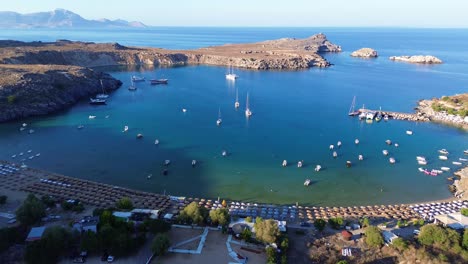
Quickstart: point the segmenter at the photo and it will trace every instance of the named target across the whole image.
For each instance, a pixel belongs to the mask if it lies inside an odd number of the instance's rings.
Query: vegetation
[[[321,232],[323,231],[326,225],[326,224],[325,220],[321,219],[318,219],[314,221],[314,225],[317,230]]]
[[[43,203],[33,194],[29,194],[21,206],[17,209],[16,213],[16,217],[20,222],[20,223],[24,225],[29,226],[33,225],[39,222],[41,218],[45,216],[45,207]]]
[[[336,263],[338,264],[347,264],[349,263],[345,260],[341,260]]]
[[[272,264],[276,263],[276,252],[275,248],[271,247],[267,247],[266,249],[267,261],[268,264]]]
[[[0,253],[6,250],[11,246],[16,243],[23,243],[24,241],[25,235],[19,227],[6,227],[8,228],[4,228],[0,229]]]
[[[377,248],[383,246],[384,242],[383,236],[382,235],[380,229],[375,226],[370,226],[366,228],[365,233],[365,242],[368,246]]]
[[[14,95],[9,95],[7,98],[8,105],[9,104],[13,104],[17,101],[17,97]]]
[[[186,223],[190,223],[203,224],[206,220],[208,216],[208,211],[207,209],[203,207],[199,207],[197,203],[196,202],[192,202],[183,209],[180,214],[178,218],[179,222]]]
[[[463,234],[463,238],[462,245],[465,250],[468,250],[468,229],[465,229]]]
[[[46,206],[49,207],[54,207],[57,202],[57,201],[50,196],[48,195],[43,195],[41,198],[42,203]]]
[[[418,236],[418,240],[422,245],[429,246],[440,249],[445,251],[449,251],[458,254],[461,250],[461,238],[459,233],[454,230],[445,228],[432,224],[426,225],[421,228],[421,232]]]
[[[343,226],[344,222],[343,218],[339,217],[335,218],[330,218],[328,221],[328,222],[332,228],[336,229],[340,229]]]
[[[462,208],[460,212],[461,212],[462,215],[467,216],[468,216],[468,208]]]
[[[82,212],[84,210],[84,206],[83,205],[80,201],[77,200],[72,202],[67,201],[63,201],[61,204],[62,209],[66,211]]]
[[[369,219],[367,217],[363,217],[365,218],[362,218],[360,222],[362,227],[369,227],[370,225]]]
[[[229,213],[227,209],[223,208],[217,208],[219,209],[212,210],[209,212],[209,216],[213,224],[218,224],[222,226],[224,226],[228,224],[229,222]]]
[[[171,225],[168,223],[160,219],[147,219],[144,224],[148,227],[148,231],[152,233],[153,234],[164,233],[168,232],[171,228]]]
[[[408,245],[406,241],[402,238],[398,237],[399,238],[394,239],[392,243],[392,246],[397,249],[397,250],[402,251],[406,250],[408,247]]]
[[[151,245],[151,249],[153,253],[154,253],[158,256],[161,256],[165,254],[169,248],[170,244],[170,242],[168,236],[165,234],[158,234],[153,240]]]
[[[259,217],[257,217],[254,225],[256,234],[256,239],[263,242],[268,243],[275,243],[278,238],[280,234],[280,232],[276,221],[271,219],[265,220]]]
[[[124,210],[132,210],[133,208],[133,204],[131,200],[127,197],[125,197],[121,199],[116,203],[116,207],[119,209]]]
[[[81,251],[86,251],[90,254],[97,253],[99,248],[99,242],[97,234],[89,230],[83,234],[81,238],[80,247]]]
[[[57,263],[61,255],[72,247],[75,238],[69,231],[64,228],[58,226],[54,226],[49,228],[45,230],[44,234],[41,240],[35,241],[27,245],[25,254],[24,258],[27,263]]]
[[[245,222],[250,223],[252,223],[252,217],[249,216],[245,218]]]
[[[443,96],[441,99],[442,102],[434,102],[431,107],[434,111],[439,112],[445,111],[449,114],[455,115],[459,115],[462,117],[464,117],[468,115],[468,104],[466,95],[458,95],[451,97]]]
[[[247,227],[245,228],[244,229],[240,235],[242,239],[246,241],[246,242],[250,242],[252,237],[252,231],[250,230],[251,229]]]
[[[5,204],[7,200],[7,196],[5,195],[0,195],[0,205],[4,205]]]

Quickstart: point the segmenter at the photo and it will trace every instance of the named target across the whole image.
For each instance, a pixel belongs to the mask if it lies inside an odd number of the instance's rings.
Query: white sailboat
[[[222,122],[220,109],[219,108],[218,117],[218,118],[216,122],[217,125],[220,126]]]
[[[238,90],[236,87],[236,95],[235,108],[239,108],[240,106],[240,104],[238,98]]]
[[[95,98],[98,99],[106,99],[110,96],[106,94],[104,88],[102,80],[100,80],[101,87],[102,89],[102,93],[96,95]]]
[[[246,106],[246,108],[245,113],[246,117],[250,117],[252,114],[252,113],[249,107],[249,93],[247,93]]]
[[[225,76],[227,80],[235,81],[238,77],[238,75],[234,74],[232,70],[232,66],[230,66],[229,71]]]
[[[131,84],[128,89],[128,90],[133,91],[135,91],[137,88],[133,80],[133,77],[131,80]]]
[[[356,95],[355,97],[354,95],[353,100],[348,113],[348,116],[355,116],[360,114],[360,112],[355,110]]]

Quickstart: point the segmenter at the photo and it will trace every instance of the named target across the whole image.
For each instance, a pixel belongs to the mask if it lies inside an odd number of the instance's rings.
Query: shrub
[[[218,224],[222,226],[223,226],[229,223],[229,213],[227,209],[223,208],[217,208],[219,209],[211,210],[209,213],[210,218],[213,223],[214,224]]]
[[[127,197],[123,197],[123,198],[119,200],[116,204],[116,207],[122,210],[132,210],[133,208],[133,204],[131,200]]]
[[[151,245],[151,249],[153,253],[154,253],[158,256],[160,256],[164,255],[167,251],[170,245],[170,242],[168,236],[165,234],[158,234],[153,240]]]
[[[205,222],[208,216],[208,212],[206,208],[198,206],[197,202],[192,202],[183,209],[180,214],[179,217],[180,220],[184,220],[185,222],[189,222],[199,224],[201,224]]]
[[[252,217],[249,216],[245,218],[245,222],[252,223]]]
[[[13,104],[17,101],[17,97],[15,95],[11,95],[7,97],[7,100],[8,104]]]
[[[318,219],[314,221],[314,225],[317,230],[321,232],[322,231],[323,231],[326,225],[326,224],[325,220],[321,219]]]
[[[370,226],[370,223],[368,218],[367,217],[363,217],[365,218],[362,218],[360,222],[361,222],[361,226],[364,227],[366,227]]]
[[[379,247],[383,246],[384,242],[383,237],[381,233],[380,229],[374,226],[370,226],[366,228],[365,235],[366,236],[365,241],[368,246],[373,247]]]
[[[276,250],[272,247],[267,247],[266,251],[267,257],[267,263],[276,263]]]
[[[460,212],[461,212],[462,215],[467,216],[468,216],[468,208],[462,208]]]
[[[462,245],[467,251],[468,249],[468,229],[465,229],[463,234],[463,238]]]
[[[250,228],[246,227],[246,229],[245,227],[241,234],[241,238],[247,242],[249,242],[250,241],[252,236],[252,232],[251,232]]]
[[[336,263],[338,264],[347,264],[349,263],[345,260],[341,260]]]
[[[275,243],[280,234],[280,232],[276,221],[270,219],[266,220],[264,220],[257,218],[255,224],[254,224],[256,235],[256,239],[263,242],[268,243]]]
[[[33,194],[29,194],[21,206],[17,209],[16,214],[17,219],[24,225],[29,226],[39,222],[41,218],[45,216],[45,207],[43,203],[34,195]]]
[[[431,246],[445,250],[449,250],[449,249],[453,252],[460,252],[460,242],[461,238],[459,233],[451,229],[446,229],[436,225],[431,224],[422,227],[419,235],[418,236],[418,241],[423,245],[427,246]]]
[[[344,223],[344,222],[343,218],[339,217],[337,218],[330,218],[328,221],[328,222],[332,228],[336,229],[340,229],[341,227]]]
[[[408,248],[408,246],[407,242],[403,239],[399,237],[395,239],[394,239],[392,243],[392,246],[400,251],[403,251]]]

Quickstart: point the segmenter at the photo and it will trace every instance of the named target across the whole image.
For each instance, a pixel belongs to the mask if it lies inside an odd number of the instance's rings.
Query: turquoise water
[[[87,179],[150,191],[195,197],[225,198],[274,203],[293,203],[327,205],[382,204],[425,201],[450,197],[446,180],[448,173],[433,178],[418,172],[415,156],[427,156],[429,169],[445,166],[455,168],[451,161],[456,160],[468,146],[468,134],[458,129],[436,124],[393,121],[368,124],[346,116],[353,96],[357,96],[357,105],[410,112],[419,99],[466,92],[468,54],[462,43],[468,42],[468,30],[340,29],[250,29],[164,28],[143,31],[121,32],[74,32],[50,31],[47,38],[66,38],[87,41],[117,41],[124,44],[181,48],[192,48],[229,42],[247,42],[288,36],[303,37],[323,31],[330,40],[343,46],[344,53],[325,55],[335,66],[329,68],[298,71],[257,71],[234,69],[240,77],[234,84],[225,80],[226,67],[194,66],[170,68],[101,68],[124,82],[122,88],[112,93],[108,106],[92,107],[85,101],[67,111],[54,115],[26,120],[36,132],[31,135],[17,131],[22,121],[0,125],[0,159],[15,161],[11,156],[30,149],[42,155],[25,163],[31,166]],[[440,65],[424,66],[390,62],[386,57],[393,55],[422,53],[438,56],[447,63]],[[147,83],[137,83],[138,90],[134,93],[127,90],[130,78],[134,73],[151,79],[157,76],[170,78],[168,86],[151,86]],[[348,57],[350,52],[364,45],[377,49],[382,56],[372,61]],[[10,37],[9,31],[1,31],[6,38],[51,40],[42,37],[42,31],[24,31]],[[247,91],[250,95],[250,105],[254,114],[248,121],[243,113]],[[344,143],[334,160],[328,146],[340,140]],[[449,161],[439,161],[437,150],[445,147],[451,152]],[[167,177],[161,174],[164,159],[172,160]],[[384,148],[398,161],[394,166],[382,154]],[[237,112],[234,106],[236,89],[238,89],[241,106]],[[386,138],[400,144],[399,148],[385,145]],[[218,109],[222,111],[223,124],[217,128]],[[314,183],[306,189],[302,183],[308,177]],[[305,160],[305,166],[300,169],[296,167],[297,160]],[[345,166],[346,159],[353,161],[354,166],[348,170]],[[192,158],[200,161],[195,168],[190,167]],[[286,168],[280,167],[284,158],[291,164]],[[317,173],[313,168],[319,163],[324,169]],[[404,134],[409,128],[414,131],[413,137]],[[127,133],[121,133],[124,125],[131,127]],[[358,154],[364,154],[365,161],[357,161]],[[223,149],[231,154],[227,157],[220,156]],[[138,132],[145,136],[140,141],[135,138]],[[356,147],[354,138],[359,138],[361,143]],[[88,119],[88,115],[97,115],[95,120]],[[84,130],[75,128],[84,123]],[[157,137],[159,145],[153,143]]]

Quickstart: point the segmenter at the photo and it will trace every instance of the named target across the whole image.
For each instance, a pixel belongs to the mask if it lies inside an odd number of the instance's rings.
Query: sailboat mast
[[[100,79],[100,82],[103,93],[105,94],[104,86],[103,85],[102,79]]]
[[[238,89],[236,87],[236,102],[238,102]]]
[[[247,93],[246,107],[246,110],[250,109],[249,108],[249,93]]]
[[[349,113],[353,113],[355,110],[355,104],[356,96],[354,96],[353,99],[351,106],[349,110]]]

